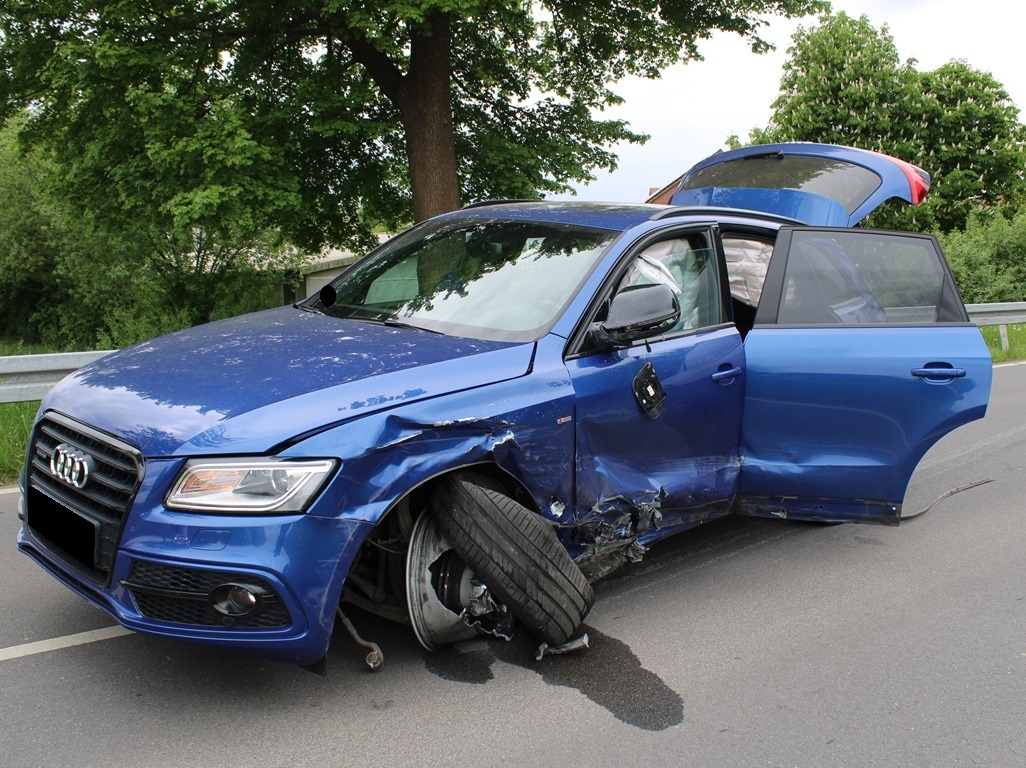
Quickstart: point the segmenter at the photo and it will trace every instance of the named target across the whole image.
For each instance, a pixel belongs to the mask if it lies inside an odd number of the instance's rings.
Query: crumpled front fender
[[[340,457],[343,463],[339,475],[309,513],[378,522],[394,504],[413,489],[446,472],[484,462],[498,466],[523,486],[541,512],[558,523],[572,516],[574,443],[572,390],[564,368],[562,377],[536,371],[526,377],[412,404],[342,425],[295,445],[281,455]]]

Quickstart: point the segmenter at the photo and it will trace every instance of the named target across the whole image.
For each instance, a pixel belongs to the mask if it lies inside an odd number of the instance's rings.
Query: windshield
[[[425,330],[489,340],[528,341],[538,338],[556,319],[618,232],[555,224],[474,219],[436,222],[416,229],[385,246],[383,250],[332,282],[311,307],[332,316],[411,326]]]
[[[681,189],[728,188],[793,189],[818,195],[837,201],[851,214],[882,184],[877,174],[863,167],[837,159],[799,155],[783,155],[776,153],[770,155],[758,155],[711,165],[691,175],[682,182]]]

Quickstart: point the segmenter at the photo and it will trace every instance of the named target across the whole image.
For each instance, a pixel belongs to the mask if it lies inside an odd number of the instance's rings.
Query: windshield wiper
[[[441,331],[416,325],[400,320],[395,315],[384,319],[381,321],[384,325],[392,327],[397,327],[413,329],[427,332],[439,335],[446,335]]]

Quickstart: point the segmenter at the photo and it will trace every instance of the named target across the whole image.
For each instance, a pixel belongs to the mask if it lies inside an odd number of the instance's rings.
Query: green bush
[[[971,216],[964,231],[955,231],[938,237],[963,297],[965,303],[984,303],[1026,301],[1026,208],[1008,215],[978,211]]]
[[[202,323],[282,305],[282,275],[277,272],[261,272],[249,270],[218,276],[195,276],[194,281],[206,294],[205,307],[201,312],[194,301],[183,301],[173,288],[156,281],[140,282],[133,291],[130,300],[110,307],[102,314],[102,323],[97,330],[97,348],[115,349],[125,347],[161,335]]]

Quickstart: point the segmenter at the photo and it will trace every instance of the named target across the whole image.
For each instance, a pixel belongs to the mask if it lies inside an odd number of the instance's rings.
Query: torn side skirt
[[[822,522],[876,523],[888,525],[899,525],[902,504],[876,500],[854,499],[805,498],[780,496],[748,496],[738,497],[734,510],[737,514],[749,516]]]
[[[731,510],[731,498],[709,501],[683,509],[677,508],[665,509],[663,505],[666,498],[665,490],[661,489],[643,494],[643,498],[633,502],[622,496],[606,498],[597,503],[588,514],[576,523],[567,545],[575,555],[575,561],[591,582],[597,581],[626,564],[640,562],[648,550],[648,546],[658,540],[728,514]]]
[[[646,547],[639,542],[636,536],[623,540],[597,541],[580,556],[575,561],[589,582],[595,582],[607,576],[630,562],[640,562],[647,551]]]

